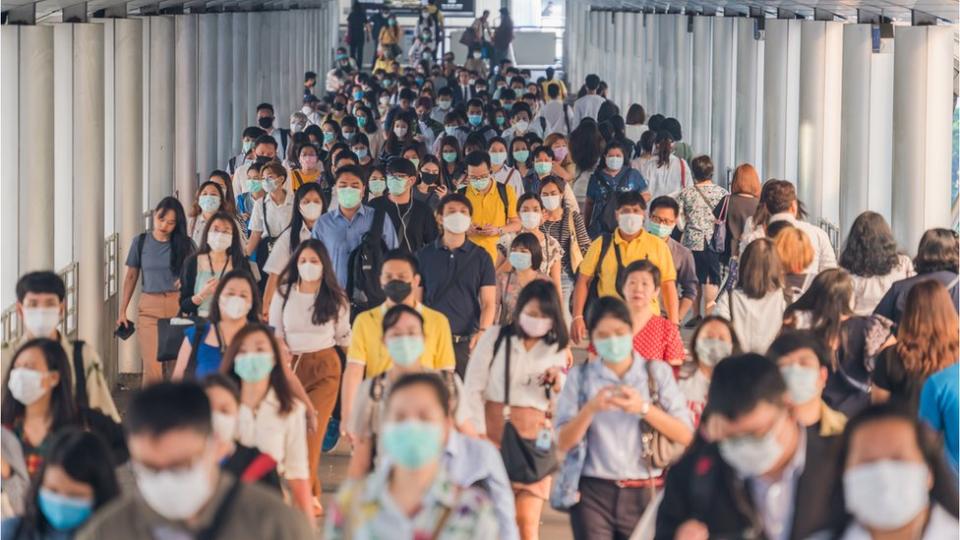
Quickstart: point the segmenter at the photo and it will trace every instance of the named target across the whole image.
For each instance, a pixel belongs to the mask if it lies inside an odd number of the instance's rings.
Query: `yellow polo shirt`
[[[382,320],[387,308],[383,304],[358,315],[353,324],[351,340],[347,353],[348,362],[364,364],[366,368],[365,377],[370,378],[386,371],[393,365],[382,338]],[[439,312],[420,304],[416,308],[424,318],[425,349],[420,361],[423,367],[434,370],[455,369],[455,360],[451,331],[447,318]]]
[[[620,297],[616,289],[616,283],[617,261],[614,247],[619,247],[624,268],[634,261],[647,259],[659,268],[661,285],[666,282],[676,280],[676,270],[673,260],[666,242],[644,230],[635,238],[629,242],[623,239],[618,228],[614,234],[613,240],[600,266],[600,280],[598,286],[598,296],[615,296]],[[595,275],[599,261],[602,244],[601,236],[592,242],[579,267],[579,272],[587,276]],[[660,313],[658,299],[654,298],[651,303],[652,313]]]
[[[507,211],[505,216],[503,203],[496,185],[496,180],[491,178],[491,186],[485,195],[476,191],[472,186],[468,186],[465,194],[473,207],[472,224],[477,227],[489,226],[502,227],[507,224],[507,218],[517,218],[516,205],[517,196],[511,186],[505,186],[507,198]],[[485,236],[473,234],[467,237],[488,252],[495,264],[497,259],[497,245],[500,237],[494,236]]]
[[[314,182],[318,182],[321,175],[319,168],[317,171],[311,171],[311,172],[299,170],[291,170],[287,182],[289,188],[294,192],[305,183]]]

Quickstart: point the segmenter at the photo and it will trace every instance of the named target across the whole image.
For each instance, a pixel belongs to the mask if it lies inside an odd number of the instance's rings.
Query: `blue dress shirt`
[[[316,221],[312,233],[313,238],[321,240],[329,252],[339,285],[346,288],[348,273],[348,265],[350,254],[359,246],[363,236],[372,226],[374,215],[374,210],[366,205],[361,205],[352,220],[348,220],[342,213],[339,207],[324,214]],[[398,245],[397,236],[392,223],[388,216],[384,216],[383,239],[388,249],[395,249]]]

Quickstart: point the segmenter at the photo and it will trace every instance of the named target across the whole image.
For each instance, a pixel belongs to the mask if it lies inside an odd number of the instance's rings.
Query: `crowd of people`
[[[958,530],[958,240],[955,231],[931,228],[919,240],[914,259],[905,255],[883,217],[870,211],[857,218],[837,256],[825,232],[810,224],[791,180],[761,180],[753,165],[740,164],[728,188],[715,183],[713,162],[684,143],[681,123],[632,105],[624,118],[595,74],[572,93],[550,68],[539,78],[502,57],[473,56],[460,66],[451,52],[435,60],[436,17],[421,17],[417,54],[399,55],[395,15],[380,27],[374,68],[360,69],[369,22],[354,10],[348,39],[318,96],[315,73],[306,73],[302,109],[291,113],[287,130],[270,103],[261,103],[223,170],[212,171],[186,207],[170,196],[155,205],[151,227],[128,246],[117,333],[136,335],[142,364],[142,386],[119,412],[97,350],[62,333],[66,289],[58,275],[44,270],[20,276],[15,294],[23,335],[10,352],[2,389],[3,540],[149,538],[303,539],[322,526],[324,538],[537,539],[545,503],[567,513],[574,539],[629,538],[638,527],[656,539],[757,538],[957,538]],[[321,461],[338,444],[351,453],[337,496],[322,504]],[[481,20],[478,42],[490,31]]]

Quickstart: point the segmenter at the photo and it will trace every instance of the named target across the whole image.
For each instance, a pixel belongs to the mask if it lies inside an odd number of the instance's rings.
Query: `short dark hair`
[[[726,358],[714,368],[707,399],[709,412],[721,414],[731,420],[735,420],[755,409],[763,401],[780,408],[785,407],[786,384],[777,366],[764,356],[753,353],[746,353]]]
[[[336,173],[335,177],[335,181],[341,177],[346,174],[350,174],[354,176],[363,181],[365,177],[363,170],[357,165],[346,165],[339,168]]]
[[[446,416],[449,416],[451,409],[451,396],[446,384],[436,372],[419,372],[402,375],[392,384],[387,399],[387,405],[388,409],[393,396],[397,395],[400,390],[417,386],[427,386],[435,396]]]
[[[258,112],[262,110],[269,110],[272,115],[275,111],[274,108],[271,103],[264,102],[259,104],[258,104],[256,108],[256,112]]]
[[[466,106],[467,108],[472,107],[478,107],[484,110],[484,106],[483,101],[477,98],[472,98],[467,102]]]
[[[62,303],[66,293],[64,281],[53,271],[35,271],[23,275],[17,282],[16,287],[16,293],[18,301],[22,303],[27,293],[46,294],[55,294]]]
[[[386,171],[389,174],[398,173],[410,176],[416,176],[417,172],[413,162],[408,159],[400,157],[393,157],[387,162]],[[416,147],[411,147],[407,148],[416,150]]]
[[[256,139],[266,134],[266,132],[261,128],[257,126],[248,126],[243,130],[241,138],[249,138]]]
[[[555,99],[559,97],[560,91],[559,85],[555,84],[547,84],[547,93],[548,97]]]
[[[644,210],[646,210],[647,206],[645,201],[640,192],[636,191],[629,191],[627,192],[620,192],[616,194],[616,209],[618,210],[625,206],[638,205]]]
[[[956,273],[958,269],[958,237],[956,232],[943,228],[935,228],[926,231],[920,241],[914,263],[917,273],[922,274],[945,270]]]
[[[515,247],[521,247],[527,250],[531,254],[532,268],[539,269],[542,264],[544,255],[543,250],[538,239],[533,233],[525,232],[521,232],[515,236],[510,245],[511,250]]]
[[[472,204],[468,198],[462,193],[455,192],[453,193],[449,193],[441,199],[437,207],[436,212],[438,215],[442,215],[445,206],[450,203],[457,202],[462,204],[467,207],[470,214],[472,215],[474,210]]]
[[[207,389],[215,387],[221,388],[230,393],[237,402],[240,402],[240,388],[236,381],[224,374],[218,372],[214,372],[207,375],[202,379],[201,383],[204,389]]]
[[[678,202],[674,198],[667,195],[662,195],[652,200],[649,206],[649,212],[651,213],[660,208],[670,208],[678,217],[680,213],[680,208]]]
[[[271,135],[265,134],[259,137],[255,140],[254,147],[258,146],[262,144],[272,145],[276,150],[278,147],[277,141]]]
[[[425,323],[424,319],[420,312],[413,308],[405,304],[397,304],[392,307],[384,314],[381,325],[382,334],[386,334],[386,331],[396,325],[402,315],[406,314],[414,317],[420,322],[421,330]]]
[[[768,214],[771,215],[788,211],[792,203],[798,200],[795,186],[786,180],[770,180],[764,187],[764,191],[766,192],[765,205]]]
[[[779,335],[771,344],[767,352],[767,357],[775,363],[782,357],[802,349],[810,349],[817,357],[819,362],[822,367],[830,367],[832,364],[832,357],[822,342],[813,331],[805,330],[788,330]]]
[[[645,272],[651,275],[655,286],[659,289],[661,280],[661,274],[658,267],[647,259],[642,259],[630,263],[624,270],[622,275],[624,283],[629,275],[636,272]]]
[[[619,297],[611,296],[605,296],[598,299],[591,307],[587,323],[588,328],[591,334],[602,319],[609,317],[616,318],[629,325],[633,325],[632,316],[626,304]]]
[[[714,172],[714,165],[710,157],[706,155],[702,155],[694,158],[690,163],[690,167],[695,181],[702,181],[712,179]]]
[[[311,80],[315,80],[317,79],[317,75],[315,72],[311,71],[306,71],[304,79],[305,79],[305,82]]]
[[[403,261],[408,263],[411,267],[415,275],[420,275],[419,261],[415,256],[408,252],[400,249],[392,249],[386,253],[381,264],[381,269],[388,261]]]
[[[680,122],[674,117],[670,117],[665,119],[661,127],[661,129],[668,132],[674,141],[682,141],[682,130]]]
[[[585,79],[585,83],[586,87],[590,90],[597,90],[600,84],[600,78],[595,74],[588,74]]]
[[[483,150],[479,150],[470,153],[465,158],[465,166],[477,166],[486,165],[489,169],[491,166],[490,154]]]
[[[194,382],[161,382],[146,387],[136,393],[131,401],[126,421],[128,436],[144,434],[152,436],[159,436],[176,429],[189,429],[208,437],[212,432],[211,408],[210,403],[202,387]]]

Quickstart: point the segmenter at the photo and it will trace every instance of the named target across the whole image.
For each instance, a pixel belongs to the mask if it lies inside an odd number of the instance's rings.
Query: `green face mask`
[[[552,163],[548,162],[534,162],[534,168],[537,174],[541,176],[545,176],[551,171],[552,167]]]
[[[360,205],[362,195],[362,191],[360,189],[351,187],[337,187],[337,195],[338,203],[341,208],[353,209]]]
[[[387,186],[391,194],[396,195],[402,194],[406,190],[407,184],[407,180],[392,175],[387,177]]]

